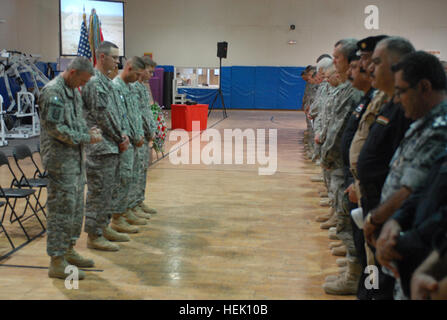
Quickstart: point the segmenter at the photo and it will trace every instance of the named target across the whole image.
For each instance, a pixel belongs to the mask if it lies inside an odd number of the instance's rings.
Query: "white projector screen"
[[[119,48],[121,57],[125,55],[124,46],[124,2],[104,1],[78,0],[60,0],[60,54],[63,56],[77,55],[78,47],[80,36],[83,13],[85,8],[87,27],[88,29],[89,20],[92,9],[95,9],[98,17],[101,23],[101,27],[105,42],[108,41],[115,43]]]

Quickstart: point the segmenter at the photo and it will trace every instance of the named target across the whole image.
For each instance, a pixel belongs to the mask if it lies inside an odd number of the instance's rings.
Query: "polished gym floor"
[[[322,288],[325,276],[339,272],[334,257],[330,254],[327,230],[321,230],[314,217],[329,210],[319,206],[318,190],[323,184],[310,182],[310,177],[318,173],[319,169],[311,161],[304,160],[301,140],[305,126],[304,113],[292,111],[242,111],[230,110],[227,119],[223,120],[221,111],[213,111],[207,127],[219,130],[204,132],[224,134],[224,129],[262,129],[266,129],[266,140],[270,129],[277,129],[277,172],[273,175],[259,175],[258,169],[267,166],[259,163],[249,164],[245,154],[242,164],[185,164],[175,165],[169,156],[155,162],[150,168],[148,175],[147,203],[158,210],[146,226],[141,226],[139,234],[131,235],[131,242],[123,243],[119,252],[104,252],[87,249],[85,232],[76,247],[81,254],[94,259],[96,265],[79,284],[79,289],[66,289],[64,280],[52,279],[47,277],[49,258],[46,253],[46,236],[42,236],[0,262],[0,299],[220,299],[354,299],[353,296],[342,297],[326,295]],[[4,166],[0,172],[1,186],[10,185],[10,175]],[[7,215],[4,223],[20,243],[21,236],[17,226],[7,224]],[[0,255],[9,249],[4,234],[0,232]],[[244,153],[260,141],[255,137],[245,142]],[[24,224],[32,232],[39,232],[34,218]],[[199,142],[200,134],[189,134],[191,145]],[[170,148],[179,142],[172,141],[167,144],[166,151],[178,152]],[[221,160],[229,152],[222,147]],[[201,149],[209,147],[208,142],[201,142]],[[227,158],[235,161],[234,154]],[[191,146],[190,157],[195,150]],[[184,144],[183,151],[189,148]]]

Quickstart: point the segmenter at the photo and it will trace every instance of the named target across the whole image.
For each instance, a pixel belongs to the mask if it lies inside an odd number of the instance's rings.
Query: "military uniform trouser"
[[[117,198],[115,204],[115,213],[122,214],[126,212],[129,207],[129,189],[131,185],[133,172],[134,155],[135,149],[131,144],[125,152],[120,153],[119,168],[119,174],[116,178],[119,186],[118,189]]]
[[[355,256],[355,247],[354,245],[350,215],[345,212],[345,209],[343,204],[344,200],[344,180],[345,182],[343,168],[336,168],[330,171],[331,176],[330,181],[331,189],[334,194],[334,206],[337,220],[336,233],[337,237],[342,240],[347,249],[347,251]]]
[[[129,201],[128,208],[133,208],[138,205],[141,201],[141,181],[144,169],[143,166],[143,159],[144,155],[143,154],[144,150],[142,150],[144,146],[134,149],[134,154],[132,174],[129,191]]]
[[[137,197],[137,202],[138,204],[144,201],[146,189],[147,175],[149,165],[150,157],[149,152],[151,152],[151,150],[147,143],[145,143],[140,149],[140,160],[141,164],[142,172],[139,177],[138,187],[139,193]]]
[[[84,213],[84,200],[85,178],[84,171],[76,174],[58,173],[48,171],[48,184],[47,191],[48,197],[47,208],[47,252],[49,256],[63,256],[66,252],[70,245],[74,243],[79,237],[81,233]]]
[[[117,198],[119,185],[116,177],[119,176],[119,166],[120,154],[106,154],[108,155],[89,156],[87,159],[87,180],[88,188],[86,206],[85,233],[101,236],[103,229],[109,225],[111,216],[114,212],[115,204]]]
[[[328,198],[330,199],[333,204],[334,202],[334,195],[332,191],[330,183],[331,179],[331,171],[326,169],[322,169],[323,173],[323,179],[326,187],[328,191]]]

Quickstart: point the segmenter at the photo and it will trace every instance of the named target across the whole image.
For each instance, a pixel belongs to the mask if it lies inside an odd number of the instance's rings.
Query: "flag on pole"
[[[89,39],[90,47],[92,52],[93,62],[95,66],[96,64],[96,57],[95,52],[99,45],[104,41],[101,28],[101,24],[99,18],[96,13],[96,9],[92,9],[90,17],[89,26]]]
[[[79,43],[78,47],[78,51],[77,55],[86,57],[90,60],[92,58],[92,54],[88,37],[89,35],[87,30],[86,15],[84,11],[83,17],[83,21],[81,27],[81,31]]]

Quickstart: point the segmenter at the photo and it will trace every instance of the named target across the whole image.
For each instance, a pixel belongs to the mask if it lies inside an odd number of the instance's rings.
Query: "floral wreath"
[[[164,106],[161,107],[157,104],[152,104],[151,109],[152,113],[157,126],[154,139],[153,142],[153,147],[156,152],[159,152],[163,153],[164,151],[164,146],[167,136],[167,125],[166,121],[167,115],[165,111],[163,111]]]

